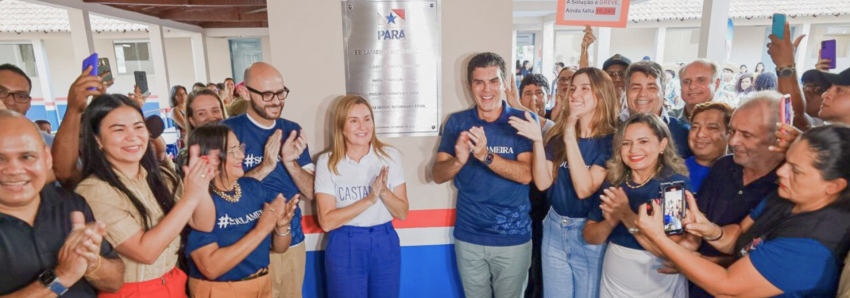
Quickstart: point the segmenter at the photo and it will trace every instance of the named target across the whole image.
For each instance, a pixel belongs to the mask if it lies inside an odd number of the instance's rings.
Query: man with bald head
[[[243,169],[247,172],[262,165],[265,158],[279,158],[280,162],[261,180],[268,193],[281,193],[288,199],[300,193],[302,198],[312,199],[314,194],[313,188],[315,167],[311,159],[303,131],[297,123],[281,118],[281,113],[289,92],[280,73],[273,66],[258,61],[246,69],[244,76],[245,89],[249,90],[247,99],[251,104],[246,114],[227,119],[223,123],[232,129],[241,143],[245,145]],[[270,270],[273,278],[273,297],[301,297],[306,261],[306,249],[304,243],[304,236],[301,226],[301,209],[297,208],[289,231],[275,231],[283,234],[292,233],[292,244],[284,254],[271,253]],[[273,154],[268,157],[264,155],[265,145],[269,139],[283,140],[279,156]]]
[[[680,109],[673,110],[669,113],[671,117],[674,117],[685,123],[690,123],[691,114],[696,105],[713,100],[715,94],[720,85],[721,81],[717,64],[708,60],[702,59],[697,59],[681,68],[679,72],[679,77],[681,85],[681,97],[686,104]]]
[[[96,291],[116,292],[123,284],[124,265],[107,241],[101,241],[106,232],[103,224],[90,223],[87,227],[86,222],[94,222],[92,212],[83,198],[74,193],[47,183],[52,164],[50,149],[45,143],[35,125],[19,113],[8,110],[0,110],[0,167],[0,262],[4,267],[5,273],[0,275],[0,296],[9,295],[16,297],[96,297]]]

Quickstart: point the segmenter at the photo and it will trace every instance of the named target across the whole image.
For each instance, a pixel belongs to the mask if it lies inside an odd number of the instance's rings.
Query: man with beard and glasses
[[[268,193],[282,193],[288,200],[300,193],[302,198],[313,199],[314,176],[315,166],[311,159],[303,131],[297,123],[281,118],[282,109],[289,92],[280,73],[273,66],[258,61],[245,70],[244,79],[245,87],[248,91],[248,100],[251,106],[245,114],[227,119],[223,123],[231,128],[241,143],[245,146],[243,168],[247,173],[263,164],[264,160],[272,157],[281,159],[275,166],[262,180]],[[290,248],[283,254],[272,253],[270,260],[270,271],[272,275],[273,297],[301,297],[306,261],[305,237],[301,225],[301,209],[297,208],[291,222],[292,239]],[[270,138],[279,143],[286,136],[280,148],[280,155],[273,154],[269,157],[265,157],[266,145]]]

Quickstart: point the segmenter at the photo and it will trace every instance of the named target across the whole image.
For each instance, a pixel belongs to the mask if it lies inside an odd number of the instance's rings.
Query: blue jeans
[[[340,297],[383,297],[392,298],[399,297],[400,291],[400,247],[398,235],[394,229],[391,222],[370,227],[362,227],[344,226],[330,232],[328,243],[325,253],[325,266],[328,298]]]
[[[542,264],[544,292],[544,297],[559,297],[598,298],[602,264],[606,244],[598,245],[590,245],[584,241],[583,232],[587,218],[572,218],[559,215],[551,208],[547,217],[543,222]]]

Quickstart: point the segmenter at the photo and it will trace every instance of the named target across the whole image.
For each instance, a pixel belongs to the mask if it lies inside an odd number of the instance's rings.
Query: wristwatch
[[[485,164],[489,166],[493,161],[494,160],[494,156],[493,153],[489,153],[489,151],[485,158]]]
[[[776,70],[777,76],[781,78],[784,77],[789,77],[794,76],[795,72],[795,65],[791,65],[789,66],[777,67]]]
[[[59,296],[63,295],[64,293],[68,291],[68,288],[61,284],[59,279],[56,275],[54,270],[48,269],[39,275],[38,279],[42,285],[46,287]]]

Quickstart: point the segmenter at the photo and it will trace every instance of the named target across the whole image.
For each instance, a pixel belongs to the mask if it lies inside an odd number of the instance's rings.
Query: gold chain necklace
[[[646,180],[641,184],[632,186],[630,180],[631,182],[632,178],[631,173],[628,174],[628,178],[625,184],[626,184],[627,187],[633,189],[637,189],[642,187],[649,183],[656,175],[659,172],[657,171],[656,171]]]
[[[234,189],[235,193],[232,195],[230,195],[218,189],[214,186],[213,187],[213,192],[219,196],[226,201],[230,202],[231,203],[238,203],[242,195],[241,185],[237,182],[238,183],[234,183]]]

